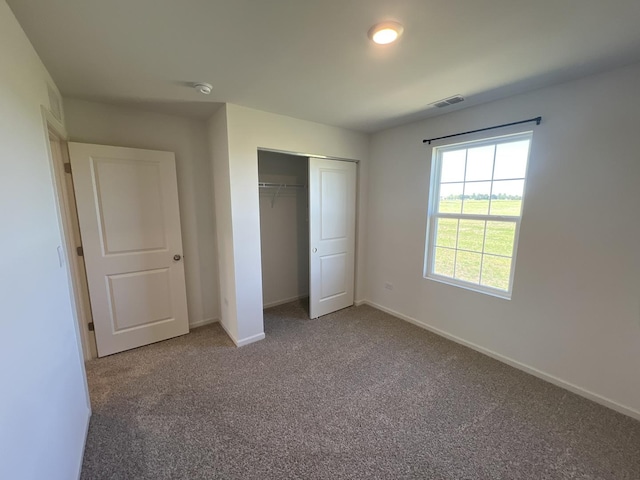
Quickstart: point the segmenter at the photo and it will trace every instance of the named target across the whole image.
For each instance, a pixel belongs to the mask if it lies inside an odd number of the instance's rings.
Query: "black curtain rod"
[[[521,124],[533,122],[536,122],[536,125],[540,125],[542,119],[541,115],[537,117],[525,120],[499,125],[489,127],[460,133],[423,140],[423,143],[428,143],[429,145],[433,141],[454,137],[464,135],[485,131],[500,128]]]

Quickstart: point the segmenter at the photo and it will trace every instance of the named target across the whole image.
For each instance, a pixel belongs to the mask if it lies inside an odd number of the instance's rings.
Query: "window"
[[[514,273],[516,251],[521,218],[526,173],[532,134],[528,133],[512,135],[434,148],[431,182],[427,244],[425,256],[425,276],[431,279],[510,299]]]

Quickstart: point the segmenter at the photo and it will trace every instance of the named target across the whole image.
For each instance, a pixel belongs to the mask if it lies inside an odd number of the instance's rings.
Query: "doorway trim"
[[[64,170],[64,164],[69,162],[67,147],[68,135],[63,124],[43,106],[41,108],[46,144],[52,176],[52,180],[63,247],[64,264],[69,282],[72,312],[74,319],[79,352],[83,369],[88,399],[88,387],[86,383],[86,374],[84,370],[84,362],[97,357],[97,350],[95,344],[95,338],[88,328],[92,318],[82,258],[77,255],[76,249],[79,245],[75,245],[73,218],[77,219],[77,213],[75,218],[71,209],[75,209],[66,181],[66,174]],[[57,162],[51,147],[51,139],[59,142],[61,158]],[[79,226],[75,225],[75,231],[79,232]]]
[[[334,160],[338,161],[351,162],[358,164],[361,162],[360,160],[347,158],[337,157],[322,155],[289,151],[269,148],[258,147],[257,150],[258,152],[262,151],[266,152],[279,153],[294,156],[308,158],[312,157],[321,159]]]
[[[355,228],[354,271],[354,301],[353,305],[357,306],[363,303],[357,300],[356,294],[358,285],[358,261],[360,237],[361,233],[359,229],[361,201],[360,180],[362,173],[362,161],[357,159],[314,154],[266,147],[262,147],[258,145],[256,148],[256,158],[255,162],[257,174],[258,170],[258,160],[260,152],[267,152],[278,153],[307,159],[314,158],[354,163],[356,164],[355,196],[356,195],[354,224]],[[286,303],[289,301],[284,301],[265,305],[263,296],[261,295],[262,312],[267,308]],[[260,231],[260,213],[258,204],[258,226]],[[259,265],[260,273],[260,277],[262,280],[262,260]],[[259,237],[261,242],[262,234],[261,230]],[[308,287],[311,288],[311,282]],[[293,297],[291,301],[296,300]]]

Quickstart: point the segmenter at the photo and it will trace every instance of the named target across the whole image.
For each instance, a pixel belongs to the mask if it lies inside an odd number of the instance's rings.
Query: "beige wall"
[[[636,140],[638,127],[640,64],[384,131],[373,136],[369,191],[368,268],[368,299],[377,305],[393,311],[620,410],[640,418],[640,301],[640,223],[637,216],[640,205],[640,164]],[[421,139],[539,116],[543,116],[543,124],[535,126],[518,250],[512,300],[501,299],[424,279],[423,269],[431,152]],[[384,289],[385,281],[394,284],[394,290]]]
[[[56,202],[47,135],[41,107],[49,105],[47,86],[56,87],[4,0],[0,0],[0,158],[2,170],[0,177],[0,245],[2,253],[0,283],[0,391],[0,479],[39,479],[64,480],[78,477],[82,460],[84,441],[90,413],[78,331],[70,295],[70,285],[64,257],[60,263],[57,249],[64,245]]]
[[[193,327],[219,318],[219,297],[217,279],[217,266],[211,171],[206,122],[193,119],[74,99],[64,99],[69,136],[72,141],[168,151],[175,152],[182,230],[189,322]]]
[[[220,322],[232,339],[238,339],[236,316],[236,291],[234,259],[234,240],[232,224],[231,193],[228,138],[227,105],[223,105],[211,118],[208,123],[208,137],[209,141],[215,198],[214,206],[216,218],[218,265],[219,276],[220,314]]]

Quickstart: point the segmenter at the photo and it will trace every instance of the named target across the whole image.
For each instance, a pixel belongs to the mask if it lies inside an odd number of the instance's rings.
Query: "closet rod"
[[[260,188],[277,188],[271,200],[271,207],[273,208],[277,197],[280,193],[282,189],[293,188],[306,188],[306,185],[298,184],[271,183],[269,182],[259,182],[258,184]]]
[[[262,188],[306,188],[306,185],[300,184],[291,184],[277,183],[263,182],[259,182],[258,185]]]

